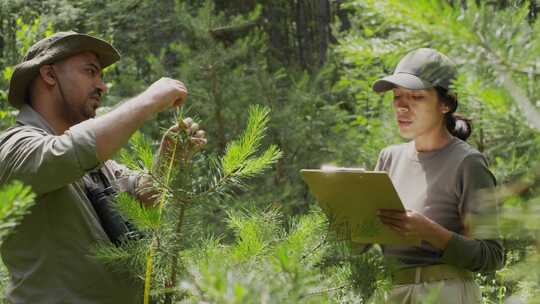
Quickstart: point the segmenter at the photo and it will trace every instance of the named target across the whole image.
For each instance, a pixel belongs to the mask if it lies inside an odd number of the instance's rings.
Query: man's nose
[[[98,81],[97,88],[103,93],[107,92],[108,89],[106,84],[101,77]]]

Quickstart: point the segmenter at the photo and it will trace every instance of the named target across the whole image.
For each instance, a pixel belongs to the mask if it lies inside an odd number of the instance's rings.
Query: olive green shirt
[[[91,121],[83,122],[72,127],[61,135],[54,135],[51,128],[43,118],[29,106],[23,106],[17,118],[17,125],[4,132],[0,137],[0,184],[4,184],[12,180],[17,179],[31,186],[36,195],[36,202],[12,235],[2,244],[1,251],[3,260],[10,274],[10,284],[7,291],[7,297],[13,303],[137,303],[142,300],[140,282],[135,282],[120,274],[114,272],[92,256],[92,249],[97,243],[109,241],[86,194],[81,178],[85,173],[102,165],[97,157],[95,133],[88,127]],[[122,172],[122,168],[109,160],[105,165],[109,178],[120,177],[131,172]],[[124,182],[124,186],[114,183],[121,190],[130,190],[126,185],[129,178],[121,178]]]
[[[462,140],[452,137],[449,143],[444,147],[435,151],[425,152],[416,152],[414,141],[385,148],[381,152],[375,169],[388,172],[396,190],[406,208],[419,212],[452,232],[453,236],[444,251],[438,250],[425,241],[419,246],[383,246],[385,256],[400,261],[402,267],[424,266],[443,263],[474,271],[492,271],[502,267],[504,260],[504,253],[501,245],[497,219],[497,204],[494,194],[495,178],[488,168],[487,162],[483,155]]]

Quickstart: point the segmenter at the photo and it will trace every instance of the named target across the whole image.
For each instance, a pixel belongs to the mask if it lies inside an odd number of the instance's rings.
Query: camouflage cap
[[[109,66],[120,59],[119,52],[111,45],[106,41],[84,34],[79,33],[73,31],[59,32],[41,40],[31,46],[21,62],[15,68],[11,78],[9,87],[8,100],[14,107],[19,108],[28,101],[28,89],[31,83],[39,73],[39,69],[42,65],[51,64],[82,52],[88,51],[92,52],[97,56],[102,68]]]
[[[383,78],[376,81],[372,87],[375,92],[382,92],[390,90],[397,86],[412,90],[427,89],[437,86],[450,90],[450,86],[456,76],[456,69],[454,64],[448,57],[434,49],[426,48],[421,48],[410,52],[401,59],[392,75]]]

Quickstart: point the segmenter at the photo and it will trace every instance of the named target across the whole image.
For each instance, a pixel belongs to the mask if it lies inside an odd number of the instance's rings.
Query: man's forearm
[[[146,119],[153,114],[167,109],[173,107],[181,106],[185,101],[187,97],[187,90],[182,82],[169,78],[164,77],[155,82],[141,94],[125,102],[108,113],[89,122],[91,128],[95,131],[96,141],[96,153],[99,161],[104,161],[110,159],[114,153],[118,151],[122,146],[126,144],[130,136],[139,128],[140,128]]]
[[[145,96],[141,94],[129,100],[128,100],[109,112],[93,120],[92,127],[95,131],[96,137],[96,150],[97,156],[100,161],[104,161],[109,159],[123,146],[127,143],[130,137],[135,131],[141,127],[145,120],[155,112],[155,104],[144,100]]]

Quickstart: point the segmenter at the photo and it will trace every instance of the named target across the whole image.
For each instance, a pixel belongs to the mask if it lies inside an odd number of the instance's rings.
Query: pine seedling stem
[[[146,260],[145,284],[144,291],[144,298],[143,300],[144,304],[149,304],[149,296],[151,287],[151,283],[153,267],[153,260],[155,247],[157,247],[156,237],[155,235],[150,248]],[[179,140],[179,136],[174,142],[173,151],[167,168],[166,177],[166,184],[169,185],[172,169],[176,156],[176,150]],[[166,197],[165,190],[160,197],[159,210],[159,216],[161,221],[162,210]]]
[[[170,267],[171,271],[167,287],[171,290],[166,295],[164,303],[168,304],[172,303],[173,295],[174,294],[173,289],[176,284],[177,276],[177,266],[180,252],[179,248],[175,248],[171,261]],[[179,242],[181,235],[182,231],[182,227],[184,223],[185,212],[187,207],[187,202],[181,202],[180,209],[180,213],[176,224],[175,231],[175,241]],[[187,185],[190,175],[189,165],[192,158],[188,155],[184,161],[184,181]]]
[[[174,251],[173,256],[171,260],[171,266],[170,264],[171,269],[170,280],[169,278],[168,286],[171,290],[166,296],[164,303],[168,304],[172,303],[173,289],[176,284],[177,276],[177,267],[179,255],[179,251],[178,249]],[[181,229],[183,225],[185,212],[186,208],[186,204],[182,202],[179,218],[176,227],[175,232],[177,241],[180,237],[181,233]]]

